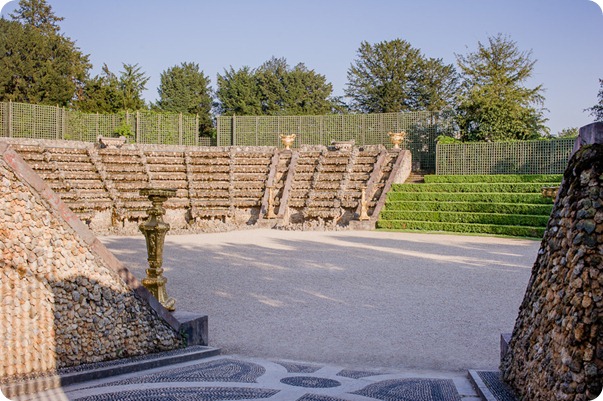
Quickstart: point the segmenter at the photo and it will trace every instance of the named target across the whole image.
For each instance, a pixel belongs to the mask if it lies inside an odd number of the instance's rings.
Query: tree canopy
[[[225,115],[239,114],[244,115],[299,115],[326,114],[331,111],[333,104],[330,98],[332,91],[332,85],[326,81],[326,77],[311,70],[301,63],[292,68],[288,64],[286,59],[273,57],[256,69],[252,70],[247,66],[235,71],[232,67],[222,75],[218,74],[217,80],[218,84],[217,97],[219,101],[219,111]]]
[[[155,107],[161,111],[198,114],[200,119],[200,129],[202,134],[209,135],[212,127],[212,121],[210,113],[212,106],[212,92],[209,79],[200,69],[198,64],[185,62],[180,65],[171,67],[162,73],[160,77],[160,84],[158,91],[160,98]]]
[[[542,84],[532,88],[526,87],[526,81],[532,76],[536,61],[532,60],[531,53],[519,50],[516,43],[507,37],[500,34],[489,38],[487,45],[479,42],[477,50],[466,55],[456,55],[462,78],[461,84],[457,99],[456,120],[461,132],[462,139],[468,141],[526,140],[538,138],[548,133],[542,107],[544,101]]]
[[[21,0],[19,4],[20,8],[11,15],[14,21],[0,20],[0,100],[5,101],[9,100],[28,103],[58,105],[69,106],[83,86],[91,66],[88,55],[84,55],[71,39],[60,34],[58,23],[62,18],[56,17],[45,0]]]
[[[598,94],[598,103],[593,106],[592,107],[587,109],[594,118],[594,122],[603,122],[603,79],[599,79],[600,88]]]
[[[401,39],[389,40],[372,45],[365,41],[361,43],[356,59],[349,69],[347,74],[348,82],[345,90],[346,96],[351,99],[351,107],[353,111],[365,113],[379,113],[428,110],[433,111],[451,107],[457,80],[457,75],[453,66],[444,64],[441,59],[426,58],[421,52],[406,41]]]

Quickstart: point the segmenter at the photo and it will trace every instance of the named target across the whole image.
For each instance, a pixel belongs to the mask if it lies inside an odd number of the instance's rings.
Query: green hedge
[[[493,213],[510,214],[545,215],[549,216],[552,210],[552,205],[540,205],[517,203],[494,203],[472,202],[441,202],[425,201],[421,202],[413,201],[391,201],[386,204],[382,211],[432,211]]]
[[[466,193],[479,193],[483,192],[492,193],[540,193],[543,186],[555,185],[555,183],[436,183],[432,184],[395,184],[392,189],[396,192],[443,192]]]
[[[425,183],[517,183],[521,182],[528,183],[545,183],[550,184],[555,183],[560,184],[564,175],[560,174],[557,174],[555,175],[428,175],[424,177]]]
[[[499,193],[451,193],[429,192],[396,192],[390,191],[387,195],[387,202],[396,201],[414,201],[453,202],[471,202],[494,203],[513,203],[536,204],[553,204],[553,200],[534,193],[517,193],[513,194]]]
[[[449,212],[429,211],[425,212],[417,211],[385,211],[381,213],[381,219],[386,220],[425,221],[433,222],[454,223],[489,224],[516,226],[530,226],[537,227],[546,226],[548,221],[549,216],[522,215],[508,214],[482,213],[469,213]]]
[[[379,220],[377,223],[377,229],[400,230],[411,230],[440,231],[466,233],[503,235],[512,236],[525,237],[542,238],[544,234],[545,228],[536,227],[514,226],[483,224],[451,223],[392,220]]]

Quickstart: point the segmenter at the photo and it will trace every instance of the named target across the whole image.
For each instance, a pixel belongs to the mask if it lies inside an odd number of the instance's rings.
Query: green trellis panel
[[[128,125],[132,133],[138,133],[137,138],[140,143],[151,144],[168,144],[195,145],[199,144],[198,129],[198,117],[194,115],[171,113],[140,112],[136,113],[103,114],[83,113],[69,110],[55,106],[36,105],[3,101],[0,105],[0,136],[8,137],[42,139],[59,139],[95,142],[98,136],[113,136],[115,131],[124,123]]]
[[[381,144],[391,147],[387,132],[407,131],[408,135],[404,147],[411,150],[415,161],[422,169],[435,170],[435,138],[439,135],[445,134],[449,125],[439,113],[424,112],[361,114],[308,116],[217,116],[217,142],[220,147],[232,145],[243,146],[255,145],[260,146],[281,146],[279,134],[296,134],[295,147],[305,144],[310,145],[328,145],[333,141],[355,140],[357,145]]]
[[[526,141],[479,143],[438,144],[436,150],[436,174],[445,175],[478,175],[501,174],[563,174],[574,144],[575,139],[571,138]]]

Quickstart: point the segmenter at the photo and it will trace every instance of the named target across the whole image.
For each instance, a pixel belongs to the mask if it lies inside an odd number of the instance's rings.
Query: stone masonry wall
[[[155,309],[124,281],[120,274],[108,267],[105,256],[99,255],[92,246],[94,238],[90,232],[87,240],[74,230],[56,209],[63,204],[60,200],[42,196],[40,190],[47,194],[52,192],[39,180],[39,188],[32,187],[7,161],[6,156],[19,158],[14,152],[10,156],[0,142],[0,356],[0,382],[23,375],[49,372],[59,368],[177,348],[182,344],[181,338],[174,328],[158,315]]]
[[[502,360],[503,377],[523,400],[539,401],[562,400],[592,400],[601,394],[603,381],[603,163],[603,144],[593,144],[582,147],[572,158],[567,169],[545,234],[519,314],[509,346],[509,351]]]

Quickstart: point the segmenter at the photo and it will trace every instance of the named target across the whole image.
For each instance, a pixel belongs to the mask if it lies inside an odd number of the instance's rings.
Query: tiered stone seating
[[[297,153],[297,157],[293,172],[290,192],[287,205],[289,208],[291,222],[299,222],[303,221],[303,209],[306,205],[306,200],[312,187],[314,175],[323,153],[327,151],[325,147],[309,147],[304,149],[300,149]]]
[[[342,207],[350,209],[357,209],[361,198],[362,188],[365,187],[370,179],[381,152],[385,150],[384,146],[378,145],[379,146],[374,146],[359,148],[355,159],[355,163],[352,166],[348,183],[344,195],[342,196],[341,203]]]
[[[133,147],[115,149],[107,148],[98,150],[98,154],[103,165],[107,176],[106,180],[110,181],[117,193],[115,216],[118,220],[123,221],[127,219],[139,220],[147,216],[146,210],[152,205],[146,197],[140,195],[140,190],[149,186],[149,174],[146,164],[143,159],[144,154],[140,150]]]
[[[84,220],[89,221],[94,215],[100,211],[111,209],[112,201],[101,177],[90,157],[86,148],[61,147],[44,147],[37,145],[23,145],[15,144],[14,148],[66,203],[70,208]]]
[[[340,191],[346,186],[348,179],[348,165],[355,155],[355,152],[351,150],[339,150],[335,151],[327,151],[322,153],[315,173],[313,177],[312,187],[306,198],[306,206],[304,210],[304,214],[305,218],[336,219],[342,215]]]
[[[231,215],[230,186],[231,182],[230,167],[231,162],[230,151],[228,148],[207,148],[197,151],[190,151],[186,153],[186,160],[191,207],[191,218],[218,218],[223,220],[227,217]]]
[[[161,151],[153,150],[144,152],[146,163],[148,170],[150,186],[154,188],[158,188],[167,189],[171,188],[177,190],[176,195],[165,202],[163,207],[174,209],[187,209],[190,207],[189,184],[187,176],[187,167],[184,152],[176,151]]]
[[[232,205],[236,208],[241,208],[260,207],[270,169],[270,165],[274,152],[272,148],[267,148],[250,151],[234,152],[232,155],[232,189],[231,193],[232,201]]]

